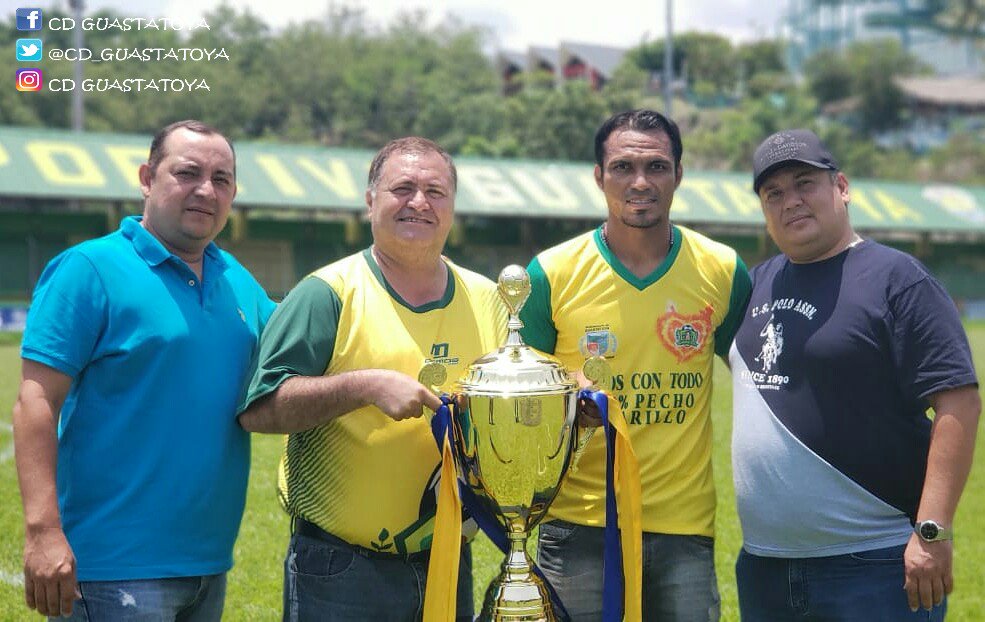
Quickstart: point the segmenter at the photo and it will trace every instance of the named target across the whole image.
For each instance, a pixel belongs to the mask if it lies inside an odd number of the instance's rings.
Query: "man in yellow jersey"
[[[440,407],[440,400],[415,378],[425,362],[445,364],[449,381],[460,376],[474,359],[498,347],[505,332],[505,312],[492,281],[447,261],[441,254],[452,224],[457,172],[449,155],[433,141],[412,137],[393,140],[380,150],[371,164],[366,197],[373,238],[372,247],[319,269],[300,282],[278,307],[262,336],[258,362],[239,420],[248,431],[289,434],[279,470],[278,491],[283,506],[292,519],[292,536],[285,561],[284,620],[420,620],[434,518],[439,456],[424,410]],[[461,620],[472,620],[471,558],[466,544],[460,565],[457,614]]]
[[[643,523],[643,619],[678,622],[718,620],[720,610],[713,556],[715,493],[712,474],[710,405],[714,354],[726,355],[750,289],[748,272],[734,250],[669,221],[674,193],[682,178],[682,144],[677,124],[655,111],[636,110],[613,115],[595,134],[595,180],[607,199],[608,217],[603,225],[539,254],[528,266],[534,291],[521,314],[525,343],[557,356],[568,368],[578,369],[589,356],[605,356],[613,372],[605,387],[622,405],[641,472]],[[596,433],[556,498],[540,531],[539,561],[574,620],[601,620],[603,539],[605,516],[605,436]]]

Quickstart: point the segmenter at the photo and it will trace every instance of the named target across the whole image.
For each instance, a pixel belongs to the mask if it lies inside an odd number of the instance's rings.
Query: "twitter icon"
[[[16,39],[16,57],[17,61],[28,62],[36,62],[42,60],[42,55],[43,45],[41,39],[33,38]]]

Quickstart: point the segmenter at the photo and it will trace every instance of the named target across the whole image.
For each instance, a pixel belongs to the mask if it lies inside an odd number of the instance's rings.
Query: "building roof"
[[[856,95],[828,102],[821,107],[821,112],[823,116],[834,117],[849,114],[857,112],[861,105],[862,101],[861,96]]]
[[[528,49],[528,55],[529,63],[528,68],[532,68],[540,63],[544,63],[550,66],[552,71],[556,71],[559,63],[559,51],[555,48],[536,46],[530,46]]]
[[[494,59],[495,64],[500,73],[513,66],[517,71],[526,71],[529,59],[527,55],[521,52],[502,50],[497,53]]]
[[[985,79],[968,77],[920,77],[896,78],[895,83],[908,97],[922,103],[941,106],[957,106],[976,109],[985,110]]]
[[[566,64],[572,57],[576,57],[593,68],[604,77],[610,77],[626,55],[627,49],[590,44],[562,41],[560,45],[560,60],[562,65]]]

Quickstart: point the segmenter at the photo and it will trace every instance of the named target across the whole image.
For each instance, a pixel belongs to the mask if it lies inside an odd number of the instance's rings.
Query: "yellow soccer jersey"
[[[604,355],[614,374],[607,389],[622,406],[641,471],[643,531],[654,533],[714,535],[715,490],[712,475],[710,406],[714,355],[727,353],[751,287],[746,267],[732,249],[685,228],[673,226],[673,244],[666,260],[648,277],[640,279],[627,270],[604,244],[599,228],[541,253],[528,266],[534,291],[521,313],[525,343],[557,356],[568,369],[580,369],[588,356]],[[603,526],[605,513],[605,467],[604,436],[596,433],[551,507],[549,516],[578,524]]]
[[[448,388],[475,359],[500,346],[505,335],[506,315],[492,281],[448,262],[449,280],[444,298],[420,307],[409,306],[386,282],[369,250],[321,268],[303,281],[281,303],[262,334],[258,366],[244,406],[270,392],[291,376],[329,375],[357,369],[382,368],[400,371],[414,377],[426,362],[437,361],[447,366]],[[289,435],[280,465],[278,487],[282,503],[288,514],[303,518],[350,543],[383,552],[410,553],[430,548],[440,459],[427,417],[395,422],[373,405],[346,414],[320,427]]]

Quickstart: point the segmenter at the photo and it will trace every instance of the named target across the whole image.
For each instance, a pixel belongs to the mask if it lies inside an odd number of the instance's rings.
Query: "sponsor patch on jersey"
[[[703,350],[712,332],[711,318],[713,313],[712,306],[706,306],[704,310],[690,315],[679,313],[671,303],[666,312],[657,319],[655,328],[662,344],[675,355],[680,364],[692,358]]]
[[[459,361],[459,357],[450,355],[450,346],[448,342],[442,343],[433,343],[430,350],[430,357],[425,359],[425,363],[439,363],[448,366],[458,365]]]

